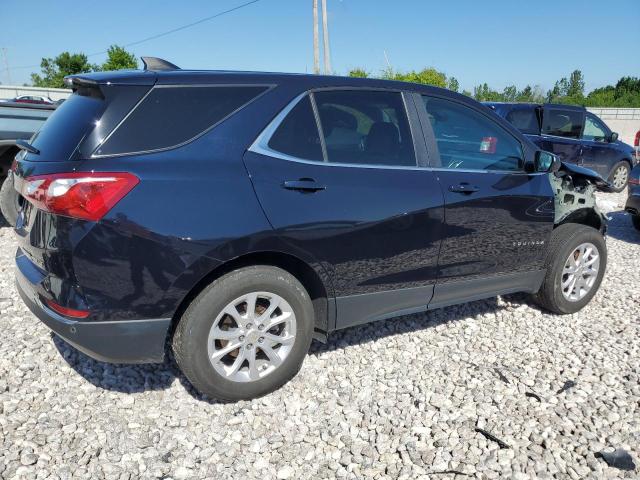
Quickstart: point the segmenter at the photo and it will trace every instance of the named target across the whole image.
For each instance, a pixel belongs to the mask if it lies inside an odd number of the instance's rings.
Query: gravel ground
[[[153,366],[110,365],[91,360],[52,335],[25,309],[13,286],[14,237],[9,227],[0,230],[0,478],[98,478],[117,479],[150,478],[408,478],[598,478],[640,478],[640,236],[621,209],[625,194],[600,196],[600,202],[611,214],[608,273],[598,295],[583,311],[572,316],[552,316],[526,303],[526,297],[516,295],[467,304],[352,329],[333,335],[327,345],[314,344],[299,375],[281,390],[256,401],[224,404],[198,397],[170,362]],[[595,452],[623,447],[636,460],[635,472],[609,467]],[[504,444],[486,437],[477,428],[490,433]]]

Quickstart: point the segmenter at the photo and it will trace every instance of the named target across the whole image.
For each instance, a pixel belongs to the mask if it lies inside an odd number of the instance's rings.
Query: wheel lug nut
[[[246,326],[246,328],[250,329],[250,327],[251,329],[253,325],[250,323],[249,322]]]
[[[262,325],[258,325],[258,329],[261,330],[263,330],[264,326]]]
[[[264,337],[260,337],[258,340],[259,343],[263,343],[264,339]]]
[[[240,341],[243,341],[245,337],[243,336],[245,335],[241,335],[239,338]]]
[[[250,343],[248,344],[247,344],[246,348],[249,349],[250,349],[254,346]]]

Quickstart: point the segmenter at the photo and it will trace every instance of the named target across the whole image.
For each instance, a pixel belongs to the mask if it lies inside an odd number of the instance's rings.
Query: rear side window
[[[453,169],[516,171],[523,169],[524,164],[521,143],[513,136],[494,121],[473,109],[456,102],[429,96],[422,96],[437,144],[442,168]]]
[[[570,138],[579,138],[581,134],[584,118],[584,113],[579,111],[552,109],[545,109],[543,114],[542,133],[548,135]]]
[[[308,96],[299,101],[278,127],[271,138],[268,143],[268,147],[273,150],[287,155],[303,159],[319,161],[323,161],[323,154],[318,130],[311,102]]]
[[[413,143],[402,97],[399,92],[355,90],[318,91],[313,94],[319,114],[327,155],[327,162],[375,165],[404,166],[416,166]]]
[[[508,121],[523,133],[535,135],[540,133],[540,126],[538,120],[538,116],[535,107],[530,108],[516,108],[512,110],[507,114],[506,119]]]
[[[184,143],[199,135],[265,91],[267,87],[259,86],[169,86],[167,87],[155,87],[127,117],[121,125],[113,132],[96,152],[97,155],[109,155],[150,151],[173,147]]]

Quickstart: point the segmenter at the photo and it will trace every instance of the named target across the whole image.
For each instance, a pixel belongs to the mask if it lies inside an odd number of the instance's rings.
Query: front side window
[[[581,134],[584,114],[580,111],[553,109],[545,109],[543,113],[542,134],[570,138],[579,139]]]
[[[95,153],[99,155],[113,155],[149,151],[173,147],[193,139],[265,91],[268,87],[260,86],[172,86],[168,87],[154,87]]]
[[[590,115],[586,115],[585,124],[583,136],[583,139],[588,140],[599,142],[604,142],[607,137],[607,133],[605,128],[598,119],[595,118]]]
[[[321,124],[324,143],[326,147],[327,161],[332,163],[401,166],[415,166],[416,162],[412,138],[402,96],[399,92],[356,90],[317,91],[313,94]]]
[[[456,102],[434,97],[422,96],[438,147],[441,167],[452,169],[495,170],[517,171],[523,169],[524,163],[521,145],[519,141],[495,122],[473,109]]]

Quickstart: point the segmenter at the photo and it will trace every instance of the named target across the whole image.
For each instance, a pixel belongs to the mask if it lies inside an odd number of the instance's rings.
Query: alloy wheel
[[[251,292],[230,302],[216,318],[208,335],[208,351],[209,359],[216,372],[228,380],[238,382],[249,382],[258,380],[270,374],[282,364],[293,348],[296,332],[296,317],[292,308],[286,300],[276,294],[268,292]]]
[[[592,288],[596,281],[600,266],[600,256],[596,247],[591,243],[582,243],[574,249],[566,260],[562,273],[561,285],[563,296],[568,300],[574,302],[581,300]]]
[[[625,187],[627,183],[628,177],[628,170],[626,166],[622,165],[615,170],[613,176],[612,183],[616,189],[621,189]]]

